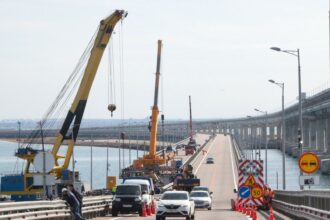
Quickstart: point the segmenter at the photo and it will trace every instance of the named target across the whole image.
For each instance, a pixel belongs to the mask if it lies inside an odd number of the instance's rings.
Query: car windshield
[[[123,185],[121,186],[117,186],[116,190],[116,194],[119,195],[128,195],[126,194],[135,195],[139,195],[141,194],[141,190],[139,186],[137,184],[136,186],[130,185]]]
[[[194,186],[193,191],[208,191],[208,188],[206,187],[195,187]]]
[[[149,192],[148,187],[148,185],[146,184],[140,184],[141,186],[141,191],[147,193]]]
[[[188,197],[186,193],[166,193],[162,196],[161,200],[188,200]]]
[[[208,197],[208,193],[206,192],[191,192],[190,196],[193,197]]]

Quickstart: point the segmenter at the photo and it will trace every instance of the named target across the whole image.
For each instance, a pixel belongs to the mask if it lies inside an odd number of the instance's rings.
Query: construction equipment
[[[196,150],[197,145],[196,144],[196,139],[195,141],[193,132],[192,123],[192,113],[191,100],[191,96],[189,96],[189,111],[190,115],[189,126],[189,141],[187,145],[185,145],[185,155],[192,155],[196,152],[197,148]]]
[[[152,113],[150,126],[150,142],[149,153],[142,158],[135,160],[134,159],[133,166],[135,169],[147,167],[151,168],[152,167],[157,167],[166,163],[166,159],[156,154],[157,148],[157,139],[158,117],[159,112],[158,105],[158,97],[159,87],[160,73],[161,57],[162,41],[158,39],[157,61],[156,74],[155,83],[154,104],[152,108]]]
[[[200,179],[196,178],[196,177],[193,172],[193,166],[189,164],[185,166],[184,167],[181,173],[179,173],[175,174],[173,184],[173,189],[178,190],[182,190],[190,192],[192,189],[192,188],[196,186],[200,186]]]
[[[47,193],[55,194],[60,189],[56,189],[56,184],[62,185],[75,183],[78,177],[78,172],[72,172],[68,170],[69,165],[73,150],[78,134],[90,91],[100,62],[114,29],[116,24],[122,19],[127,16],[127,12],[121,10],[117,10],[106,18],[101,21],[93,42],[90,52],[88,60],[83,73],[81,82],[70,109],[57,136],[51,152],[47,152],[33,149],[29,147],[17,149],[16,156],[26,161],[26,166],[23,174],[3,176],[1,179],[1,194],[12,195],[12,200],[37,200],[38,194],[45,193],[45,185],[50,186]],[[68,146],[64,157],[58,154],[60,148],[65,140]],[[43,161],[42,169],[36,169],[41,164],[36,163],[36,159],[40,157],[40,154]],[[30,171],[30,165],[32,164],[37,171]],[[46,170],[44,166],[51,164],[51,168]],[[113,112],[116,108],[112,106],[109,110]],[[60,163],[59,159],[64,159],[64,163]],[[37,181],[42,177],[43,181]],[[69,134],[70,127],[73,129]],[[59,96],[63,93],[61,89]],[[41,184],[37,182],[44,182]],[[79,65],[81,60],[79,60]]]

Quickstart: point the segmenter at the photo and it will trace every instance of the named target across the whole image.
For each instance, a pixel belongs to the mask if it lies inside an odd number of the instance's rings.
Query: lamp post
[[[267,111],[263,111],[255,108],[254,110],[261,113],[265,114],[265,120],[266,132],[265,137],[266,141],[265,146],[265,172],[266,170],[265,175],[266,173],[265,177],[265,181],[267,185],[268,183],[268,136],[267,132],[268,128],[268,113]]]
[[[284,102],[284,90],[285,86],[284,83],[280,83],[273,80],[269,80],[269,82],[274,84],[280,87],[282,91],[282,133],[281,131],[282,135],[282,172],[283,178],[282,176],[283,182],[283,190],[287,189],[286,188],[285,167],[285,148],[286,148],[285,144],[286,140],[285,125],[285,119]]]
[[[300,150],[300,154],[304,153],[303,152],[302,146],[303,140],[302,121],[302,103],[301,84],[301,75],[300,56],[300,51],[299,49],[295,50],[282,50],[281,48],[275,47],[271,47],[270,49],[280,52],[282,52],[287,53],[296,57],[297,57],[298,67],[298,81],[299,107],[298,132],[298,149]]]
[[[300,152],[300,156],[303,152],[303,148],[302,147],[303,141],[302,118],[302,103],[301,84],[301,73],[300,56],[300,52],[299,48],[296,50],[282,50],[281,48],[275,47],[271,47],[270,49],[280,52],[282,52],[287,53],[296,57],[297,57],[298,67],[298,88],[299,106],[298,127],[297,137],[298,141],[298,148]],[[300,171],[300,175],[303,175],[302,171]],[[303,185],[299,188],[303,189]]]

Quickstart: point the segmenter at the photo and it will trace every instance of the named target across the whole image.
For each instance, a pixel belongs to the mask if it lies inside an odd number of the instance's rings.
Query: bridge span
[[[197,210],[196,212],[195,219],[212,220],[216,219],[241,220],[249,219],[246,215],[231,210],[231,199],[236,199],[237,195],[233,191],[236,186],[237,178],[237,169],[234,157],[235,157],[230,136],[217,135],[213,141],[206,146],[207,154],[200,154],[192,164],[197,175],[201,180],[201,185],[209,187],[210,191],[213,191],[213,199],[212,210]],[[148,220],[155,219],[155,216],[144,217],[140,217],[137,215],[129,214],[127,215],[119,215],[119,217],[112,217],[110,216],[96,218],[99,219],[118,219],[123,220],[140,219],[144,219]],[[268,214],[265,212],[258,212],[258,219],[263,219],[268,220]],[[213,156],[215,164],[206,164],[205,159],[205,158]],[[275,212],[276,219],[291,219],[279,213]],[[178,218],[169,218],[173,220]]]

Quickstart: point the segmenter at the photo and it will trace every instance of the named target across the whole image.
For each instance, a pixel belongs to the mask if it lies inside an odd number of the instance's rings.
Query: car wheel
[[[188,216],[187,215],[186,220],[191,220],[190,216]]]
[[[212,208],[212,206],[208,207],[208,210],[211,210]]]
[[[195,219],[195,213],[193,213],[191,217],[191,219]]]
[[[118,211],[113,209],[112,211],[112,215],[113,217],[117,217],[118,215]]]

